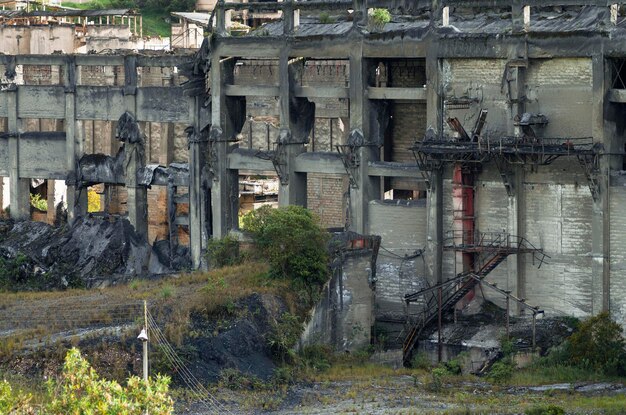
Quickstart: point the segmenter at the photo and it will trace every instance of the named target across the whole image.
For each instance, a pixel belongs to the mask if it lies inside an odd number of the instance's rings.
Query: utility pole
[[[148,301],[144,300],[144,327],[138,337],[138,339],[142,341],[143,345],[143,375],[144,381],[148,382],[148,331],[147,308],[147,302]]]

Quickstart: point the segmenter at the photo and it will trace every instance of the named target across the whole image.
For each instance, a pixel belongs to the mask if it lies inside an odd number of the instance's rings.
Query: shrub
[[[309,306],[314,303],[319,289],[328,280],[328,256],[326,246],[329,234],[321,227],[317,218],[307,209],[297,206],[291,206],[275,209],[268,206],[264,206],[245,215],[243,219],[243,228],[251,233],[259,255],[267,260],[271,266],[270,274],[273,278],[290,280],[296,290],[302,290],[306,296],[304,305]]]
[[[622,375],[626,374],[626,341],[623,336],[621,326],[610,319],[608,312],[604,312],[596,316],[588,319],[581,323],[578,330],[568,339],[570,360],[573,364],[603,372],[608,375]]]
[[[504,383],[511,379],[514,371],[514,365],[510,358],[505,358],[495,363],[494,363],[490,371],[487,376],[489,380],[495,383]]]
[[[391,22],[391,14],[387,9],[383,8],[374,8],[369,16],[370,23],[374,28],[379,29],[383,27],[387,23]]]
[[[274,356],[285,363],[290,355],[290,350],[296,343],[298,341],[303,330],[303,326],[298,317],[289,313],[283,313],[280,320],[274,324],[272,331],[268,334],[267,339],[268,344]]]
[[[322,371],[330,369],[333,352],[329,345],[310,345],[303,348],[301,355],[302,363],[305,367],[314,371]]]
[[[30,205],[41,211],[47,211],[48,207],[47,199],[43,198],[40,194],[30,194]]]
[[[239,241],[231,236],[227,236],[221,239],[211,239],[208,241],[206,253],[210,268],[221,268],[225,266],[231,266],[241,264],[242,259],[239,253]]]
[[[130,377],[125,388],[116,382],[101,379],[87,361],[83,359],[78,349],[74,348],[68,351],[62,373],[58,382],[48,382],[48,388],[49,402],[46,408],[47,412],[53,414],[80,414],[95,413],[110,414],[117,413],[131,415],[142,415],[148,412],[152,415],[173,415],[173,402],[168,393],[169,377],[158,376],[147,382],[137,377]]]
[[[29,402],[31,399],[31,395],[24,395],[14,392],[10,384],[4,380],[0,382],[0,414],[35,414],[34,409],[30,406]]]
[[[535,406],[525,411],[525,415],[564,415],[565,413],[564,409],[558,406],[554,405],[541,405],[539,406]]]
[[[412,358],[411,363],[411,367],[415,369],[419,369],[426,370],[431,368],[432,367],[432,363],[429,358],[426,354],[422,352],[417,352]]]
[[[319,22],[322,24],[329,24],[334,23],[334,19],[326,12],[322,12],[319,16]]]

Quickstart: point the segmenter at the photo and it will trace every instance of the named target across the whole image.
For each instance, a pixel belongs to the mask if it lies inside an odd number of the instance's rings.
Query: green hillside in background
[[[170,13],[176,11],[193,11],[195,4],[195,0],[175,0],[171,1],[167,0],[93,0],[87,3],[62,2],[62,6],[83,9],[102,9],[131,8],[139,10],[143,17],[143,32],[144,36],[156,36],[169,37],[171,33],[170,21],[171,17]]]

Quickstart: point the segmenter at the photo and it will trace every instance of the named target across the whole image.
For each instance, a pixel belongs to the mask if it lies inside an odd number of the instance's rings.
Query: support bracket
[[[577,157],[580,164],[584,172],[587,179],[589,188],[594,201],[598,201],[600,197],[600,184],[601,174],[599,166],[599,156],[597,153],[592,155],[578,155]]]

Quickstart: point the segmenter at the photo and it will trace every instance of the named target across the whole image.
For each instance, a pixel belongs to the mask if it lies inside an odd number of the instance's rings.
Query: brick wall
[[[346,176],[325,174],[307,174],[307,206],[320,217],[321,224],[326,227],[344,227],[346,219],[346,202],[344,196],[348,189],[348,181]]]
[[[62,84],[63,76],[63,71],[61,67],[48,65],[23,65],[23,76],[25,85],[58,85]]]

